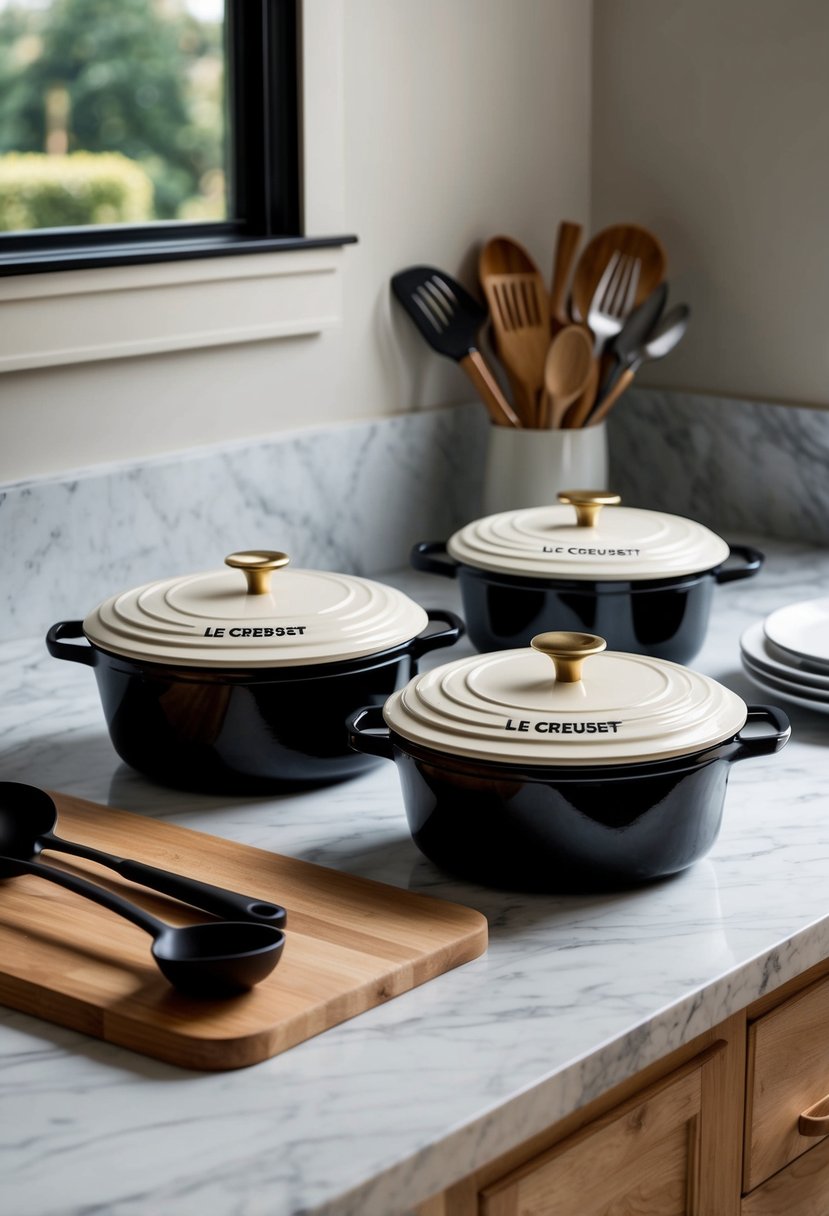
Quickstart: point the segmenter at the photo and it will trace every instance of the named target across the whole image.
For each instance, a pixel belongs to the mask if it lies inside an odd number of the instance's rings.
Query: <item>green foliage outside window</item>
[[[10,154],[0,158],[0,230],[15,231],[64,226],[106,225],[121,223],[148,223],[153,217],[153,184],[147,173],[139,165],[118,153],[95,154],[80,152],[61,157],[34,153]]]
[[[23,166],[12,159],[14,153],[36,153],[73,175],[64,192],[65,210],[61,210],[59,191],[46,188],[47,170],[41,170],[37,215],[49,215],[48,221],[28,222],[23,227],[57,226],[109,222],[133,222],[142,188],[109,158],[95,175],[90,164],[76,159],[80,153],[119,154],[152,181],[153,195],[149,219],[224,218],[224,66],[222,21],[199,21],[180,0],[53,0],[46,6],[29,6],[22,0],[13,0],[0,10],[0,166],[6,164],[12,174]],[[0,228],[11,230],[21,225],[11,221],[9,187],[0,201]],[[78,213],[105,214],[110,207],[123,212],[124,220],[76,219]],[[31,192],[33,180],[27,169],[26,190]],[[79,189],[88,201],[79,202]]]

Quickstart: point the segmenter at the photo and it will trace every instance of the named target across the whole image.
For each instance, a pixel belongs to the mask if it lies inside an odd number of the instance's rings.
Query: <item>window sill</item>
[[[65,270],[0,278],[0,373],[317,333],[340,324],[342,241],[350,238],[336,238],[336,244],[323,240],[296,240],[292,249],[280,241],[273,252],[262,252],[262,244],[244,251],[248,257],[222,256],[242,249],[197,250],[174,261],[147,261]]]
[[[191,240],[184,255],[178,248],[175,262],[136,256],[76,262],[73,269],[36,266],[0,272],[0,373],[320,333],[341,323],[343,246],[351,237],[292,238],[275,241],[271,250],[258,241],[246,248],[243,238],[215,238],[210,248]],[[343,45],[343,0],[302,0],[304,225],[306,233],[342,232],[346,226],[344,198]],[[91,255],[79,245],[78,254]]]
[[[4,251],[0,240],[0,277],[48,273],[71,270],[265,253],[338,246],[356,242],[356,236],[257,238],[217,235],[154,240],[126,241],[120,245],[114,242],[84,245],[81,240],[75,247],[45,248],[41,250],[23,249],[17,253]]]

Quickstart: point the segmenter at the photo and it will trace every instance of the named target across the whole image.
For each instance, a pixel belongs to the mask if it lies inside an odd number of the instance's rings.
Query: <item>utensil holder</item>
[[[523,429],[490,425],[483,484],[482,513],[486,515],[508,510],[549,505],[555,502],[558,491],[577,488],[600,489],[606,487],[608,474],[608,449],[605,423],[574,429]]]

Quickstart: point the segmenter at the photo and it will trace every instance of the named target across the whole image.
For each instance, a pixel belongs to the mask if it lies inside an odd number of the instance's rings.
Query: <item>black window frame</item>
[[[354,235],[307,237],[302,234],[302,150],[300,144],[300,0],[226,0],[227,110],[229,153],[228,209],[233,218],[218,223],[168,223],[34,230],[17,233],[0,233],[0,276],[170,261],[342,245],[357,241]]]

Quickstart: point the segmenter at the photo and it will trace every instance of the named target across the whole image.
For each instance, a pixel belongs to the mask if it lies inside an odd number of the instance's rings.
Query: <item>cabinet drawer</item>
[[[829,1094],[829,979],[822,979],[762,1017],[749,1027],[744,1188],[748,1192],[822,1141],[821,1137],[807,1137],[800,1134],[798,1123],[801,1114]]]
[[[704,1065],[719,1052],[719,1045],[553,1148],[519,1167],[479,1193],[479,1216],[571,1216],[615,1216],[622,1213],[647,1212],[649,1216],[694,1216],[701,1211],[699,1196],[700,1144]]]
[[[811,1151],[799,1157],[780,1172],[746,1196],[742,1203],[741,1216],[781,1216],[784,1212],[788,1216],[825,1216],[829,1208],[829,1141],[823,1139]]]

